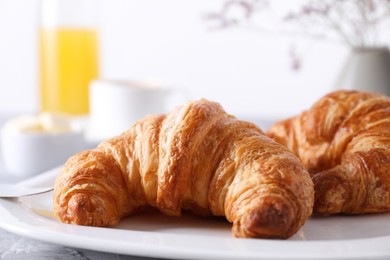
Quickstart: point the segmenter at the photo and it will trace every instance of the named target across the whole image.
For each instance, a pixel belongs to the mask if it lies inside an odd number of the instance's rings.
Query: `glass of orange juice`
[[[89,82],[93,79],[97,78],[99,73],[99,59],[97,21],[97,10],[96,1],[90,0],[42,0],[41,17],[41,25],[39,31],[40,75],[40,99],[41,111],[46,112],[65,113],[75,115],[87,115],[89,106],[88,101],[89,97],[88,90]]]

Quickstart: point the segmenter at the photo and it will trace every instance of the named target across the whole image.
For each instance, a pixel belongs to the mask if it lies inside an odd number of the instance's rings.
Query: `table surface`
[[[82,260],[91,259],[128,259],[130,260],[153,259],[157,258],[147,258],[135,256],[112,254],[88,250],[72,248],[48,243],[16,235],[0,228],[0,259],[29,259],[33,260],[40,259],[38,260],[47,259],[84,259]],[[14,182],[19,180],[6,172],[1,157],[1,152],[0,154],[0,182]],[[3,125],[6,117],[4,115],[0,115],[0,129]],[[257,124],[263,127],[269,125],[268,121],[262,124]]]
[[[84,250],[56,245],[35,240],[12,234],[0,228],[0,259],[12,259],[14,260],[19,259],[23,260],[27,259],[36,260],[43,260],[62,259],[83,260],[94,259],[101,260],[105,259],[109,260],[112,259],[119,260],[123,259],[134,260],[138,260],[157,259],[155,258],[147,258],[114,254],[110,254],[96,251]]]

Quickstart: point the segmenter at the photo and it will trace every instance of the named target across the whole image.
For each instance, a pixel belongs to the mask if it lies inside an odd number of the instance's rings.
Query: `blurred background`
[[[303,33],[286,32],[283,26],[290,24],[285,18],[291,12],[302,10],[309,1],[296,0],[292,1],[275,0],[271,1],[177,0],[97,0],[98,12],[99,48],[99,79],[150,81],[158,82],[163,85],[188,90],[193,99],[203,97],[220,102],[228,112],[238,115],[265,118],[280,118],[295,114],[306,108],[322,95],[334,89],[334,83],[350,51],[349,47],[340,42],[307,36]],[[0,113],[19,113],[40,111],[40,104],[38,66],[38,34],[40,10],[40,0],[0,0]],[[388,35],[389,29],[383,29],[381,33]],[[218,18],[218,16],[225,15],[230,17]]]
[[[348,48],[338,42],[309,38],[302,34],[285,33],[276,21],[284,14],[299,9],[304,1],[295,0],[291,1],[273,0],[272,5],[256,2],[262,10],[253,14],[254,19],[246,21],[246,7],[237,2],[237,6],[232,8],[229,19],[237,20],[243,24],[225,24],[217,19],[228,2],[221,0],[200,0],[196,1],[182,0],[100,0],[95,2],[99,6],[98,15],[100,70],[99,78],[103,79],[149,81],[159,82],[166,86],[187,89],[193,99],[204,97],[221,103],[228,112],[238,115],[265,118],[279,118],[297,113],[311,105],[314,100],[333,89],[335,78],[349,52]],[[38,62],[38,35],[40,8],[40,0],[0,0],[0,113],[13,113],[38,112],[40,108]]]
[[[314,102],[327,93],[341,88],[378,91],[390,96],[390,0],[0,0],[0,182],[14,182],[51,169],[56,174],[56,168],[77,152],[94,147],[100,142],[122,132],[146,114],[164,112],[158,100],[165,95],[154,89],[146,91],[148,83],[164,88],[177,89],[193,100],[203,98],[219,102],[229,114],[255,122],[265,130],[275,121],[297,114],[310,107]],[[130,91],[123,82],[138,82],[136,88],[143,91]],[[94,87],[94,96],[87,92],[89,85]],[[70,117],[57,113],[71,113]],[[94,102],[87,102],[92,95]],[[91,79],[98,83],[91,85]],[[140,154],[150,149],[146,147]]]

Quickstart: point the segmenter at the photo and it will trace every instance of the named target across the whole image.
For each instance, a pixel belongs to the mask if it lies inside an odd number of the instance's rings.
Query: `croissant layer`
[[[61,221],[80,225],[103,226],[115,225],[123,218],[146,208],[156,208],[164,214],[174,216],[180,216],[182,208],[202,216],[223,216],[233,224],[233,235],[239,237],[260,237],[287,238],[297,232],[311,214],[314,197],[314,188],[309,174],[297,157],[286,148],[270,139],[254,124],[238,120],[224,111],[220,105],[203,99],[189,103],[165,115],[148,116],[135,124],[121,135],[103,142],[97,148],[76,154],[67,161],[56,181],[54,193],[54,211]]]
[[[327,215],[340,213],[351,214],[370,213],[390,211],[390,98],[379,94],[351,91],[338,91],[329,94],[317,101],[310,109],[295,117],[277,123],[267,131],[267,135],[287,147],[299,157],[310,173],[315,186],[315,194],[314,213]]]

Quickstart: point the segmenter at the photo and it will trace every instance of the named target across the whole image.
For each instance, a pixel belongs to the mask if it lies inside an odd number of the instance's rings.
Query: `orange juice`
[[[41,95],[41,111],[68,113],[76,115],[87,114],[89,109],[88,98],[88,86],[90,81],[98,77],[98,36],[96,30],[92,29],[64,28],[43,28],[40,32],[40,37],[39,41],[40,51]]]

